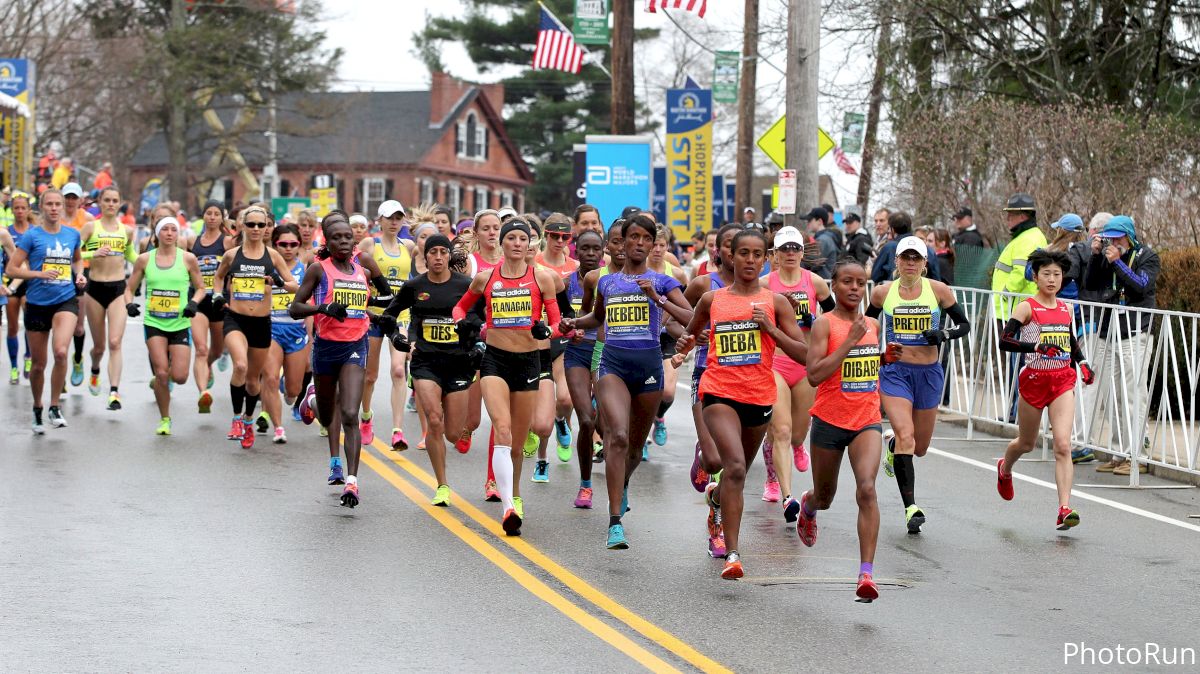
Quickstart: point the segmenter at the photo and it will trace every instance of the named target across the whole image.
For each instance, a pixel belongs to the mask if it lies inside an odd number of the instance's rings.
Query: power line
[[[702,43],[692,35],[669,14],[665,9],[662,13],[690,40],[703,50],[715,56],[717,52]],[[786,77],[786,72],[764,57],[760,53],[752,56],[741,56],[738,60],[752,59],[756,59],[761,61]]]

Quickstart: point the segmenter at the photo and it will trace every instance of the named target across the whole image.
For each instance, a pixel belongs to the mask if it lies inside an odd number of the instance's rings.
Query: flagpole
[[[539,7],[558,25],[560,29],[569,34],[571,33],[552,11],[539,1]],[[603,72],[611,81],[612,75],[604,66],[601,60],[592,64]],[[576,42],[576,46],[581,50],[586,57],[593,55],[583,45]]]

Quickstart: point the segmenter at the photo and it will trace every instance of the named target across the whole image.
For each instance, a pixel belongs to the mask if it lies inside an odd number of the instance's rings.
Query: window
[[[488,153],[488,130],[485,124],[480,123],[474,111],[468,113],[465,119],[456,125],[455,134],[455,145],[457,157],[479,160],[486,160]]]
[[[453,182],[448,185],[447,199],[448,205],[452,211],[452,220],[456,221],[460,212],[463,208],[462,191],[462,185]]]
[[[428,179],[421,179],[419,184],[420,188],[419,203],[424,204],[432,203],[435,201],[434,190],[434,184],[432,180]]]
[[[489,191],[487,186],[481,186],[483,185],[475,187],[475,196],[476,210],[480,210],[490,208],[489,201]]]
[[[504,190],[499,193],[500,203],[500,208],[509,207],[515,207],[514,202],[514,193],[510,190]]]
[[[386,200],[386,180],[381,177],[370,177],[363,180],[363,192],[361,202],[363,208],[362,212],[372,219],[377,212],[379,205]]]

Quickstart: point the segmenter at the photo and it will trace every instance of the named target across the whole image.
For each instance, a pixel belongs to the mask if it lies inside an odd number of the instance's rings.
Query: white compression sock
[[[511,455],[511,447],[496,444],[492,457],[492,467],[504,508],[513,508],[513,478],[514,468]]]

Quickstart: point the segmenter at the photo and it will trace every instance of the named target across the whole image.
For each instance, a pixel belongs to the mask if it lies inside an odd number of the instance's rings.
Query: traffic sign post
[[[793,215],[796,213],[797,191],[797,173],[795,169],[785,169],[779,172],[778,181],[778,202],[775,211],[782,215]]]
[[[786,116],[781,116],[757,141],[757,145],[776,165],[781,171],[786,165],[785,124]],[[834,148],[835,143],[828,133],[818,127],[818,160]]]

